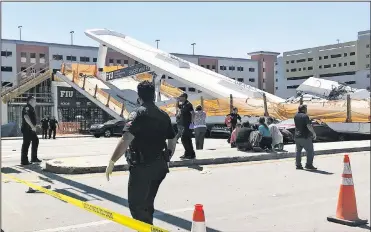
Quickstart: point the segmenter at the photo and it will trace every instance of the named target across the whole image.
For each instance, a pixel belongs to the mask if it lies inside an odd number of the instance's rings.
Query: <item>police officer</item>
[[[57,138],[56,137],[56,128],[57,124],[59,127],[58,122],[54,116],[49,120],[49,140],[51,137],[52,132],[53,134],[53,139]]]
[[[43,119],[41,120],[42,130],[42,137],[43,139],[47,139],[48,131],[49,121],[49,117],[45,115]]]
[[[21,165],[26,165],[30,164],[29,160],[28,159],[28,150],[31,143],[32,143],[31,154],[31,162],[42,162],[37,158],[37,153],[39,141],[38,137],[36,133],[36,116],[35,112],[36,100],[33,96],[29,96],[27,99],[27,103],[25,107],[23,107],[22,112],[22,123],[21,130],[23,134],[23,142],[21,152]]]
[[[128,187],[128,199],[130,212],[133,218],[152,225],[153,223],[154,205],[154,201],[160,185],[169,171],[168,164],[174,152],[176,145],[175,133],[171,124],[170,117],[156,106],[154,102],[155,98],[155,87],[150,81],[144,81],[138,84],[137,90],[141,106],[134,110],[130,115],[123,131],[123,135],[115,149],[106,169],[106,176],[109,181],[109,176],[112,172],[115,162],[125,153],[127,161],[130,166],[129,171],[130,173]]]

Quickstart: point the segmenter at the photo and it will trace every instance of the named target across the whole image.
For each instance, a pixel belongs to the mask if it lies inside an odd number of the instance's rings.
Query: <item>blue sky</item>
[[[247,57],[246,53],[259,50],[264,50],[280,52],[335,43],[337,39],[344,41],[356,40],[357,32],[370,29],[370,3],[364,2],[347,3],[343,2],[307,2],[303,3],[241,2],[208,3],[196,2],[160,2],[156,3],[142,2],[72,3],[43,3],[39,2],[27,3],[8,3],[2,3],[2,38],[9,39],[19,39],[18,25],[22,25],[22,39],[27,40],[70,44],[70,31],[75,30],[74,43],[80,45],[97,45],[94,41],[84,35],[84,30],[94,28],[106,28],[123,33],[143,42],[155,45],[155,40],[160,39],[159,47],[164,51],[182,53],[192,53],[191,43],[196,42],[195,54],[237,57]]]

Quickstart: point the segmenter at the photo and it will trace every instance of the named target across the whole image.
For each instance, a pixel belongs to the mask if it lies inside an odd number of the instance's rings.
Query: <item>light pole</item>
[[[339,41],[341,40],[337,39],[338,45],[339,43]]]
[[[22,26],[20,26],[22,25],[18,26],[19,32],[19,37],[21,41],[22,39],[21,40],[22,34]]]
[[[71,37],[71,45],[73,45],[73,37],[74,31],[70,31]]]
[[[194,48],[196,44],[197,43],[193,43],[191,44],[193,47],[193,56],[194,54]]]
[[[160,40],[158,39],[156,40],[155,41],[157,46],[157,50],[159,45]]]

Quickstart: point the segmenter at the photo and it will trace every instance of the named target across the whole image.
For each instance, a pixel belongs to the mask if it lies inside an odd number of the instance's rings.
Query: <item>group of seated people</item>
[[[256,151],[283,151],[283,137],[280,131],[277,126],[272,122],[274,122],[273,118],[269,117],[266,124],[264,117],[260,117],[258,124],[251,125],[248,121],[242,123],[237,123],[236,127],[233,131],[231,135],[230,142],[232,148],[237,147],[238,150],[243,151],[247,151],[251,150]]]

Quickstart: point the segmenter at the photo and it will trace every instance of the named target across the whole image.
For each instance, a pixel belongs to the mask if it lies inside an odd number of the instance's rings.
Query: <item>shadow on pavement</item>
[[[361,225],[363,226],[359,226],[359,228],[365,229],[369,231],[371,230],[371,227],[368,225]]]
[[[88,199],[78,195],[78,194],[73,193],[66,188],[62,189],[54,189],[55,192],[71,197],[76,199],[82,201],[86,202],[89,201]],[[61,200],[61,201],[66,203],[66,202]]]
[[[81,183],[73,180],[67,179],[61,176],[51,173],[47,172],[43,172],[39,165],[37,169],[34,165],[33,167],[27,166],[21,166],[20,168],[26,171],[30,170],[35,172],[46,177],[75,188],[85,191],[86,194],[92,194],[110,201],[123,206],[128,207],[128,203],[127,199],[118,196],[101,190]],[[172,215],[162,211],[156,210],[154,216],[157,219],[185,230],[189,231],[192,226],[192,222],[188,220]],[[218,230],[208,227],[207,227],[207,232],[222,232]]]
[[[334,173],[321,170],[311,170],[305,169],[305,171],[315,173],[326,175],[333,175]]]
[[[192,166],[187,166],[187,168],[192,169],[194,169],[198,171],[203,171],[203,167],[198,165],[190,165]]]
[[[21,173],[21,172],[13,168],[9,167],[3,167],[5,168],[1,168],[1,173],[8,174],[17,174]]]

